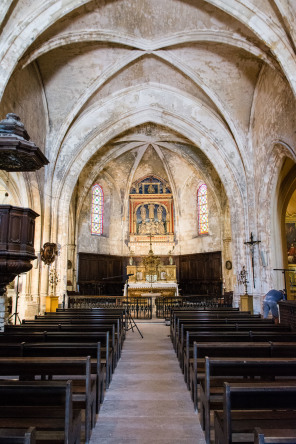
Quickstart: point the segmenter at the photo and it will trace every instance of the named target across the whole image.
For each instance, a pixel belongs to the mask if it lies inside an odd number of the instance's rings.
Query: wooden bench
[[[255,427],[259,427],[263,430],[287,430],[296,428],[296,383],[286,382],[271,382],[257,383],[252,386],[250,384],[230,383],[224,382],[223,411],[214,411],[215,444],[233,444],[232,436],[235,432],[236,436],[235,442],[239,437],[240,443],[254,441],[254,431]]]
[[[236,316],[230,318],[228,317],[217,319],[179,319],[176,329],[174,341],[176,344],[176,351],[178,346],[180,339],[186,330],[203,329],[207,330],[207,327],[211,327],[211,329],[217,329],[220,325],[230,330],[234,329],[238,330],[241,328],[245,328],[245,325],[249,324],[250,325],[258,326],[257,328],[267,329],[271,329],[277,328],[283,331],[291,331],[291,327],[287,325],[275,325],[272,319],[253,318],[250,316],[240,318]]]
[[[221,358],[228,357],[228,358],[237,357],[275,358],[279,358],[283,357],[288,358],[296,358],[296,342],[286,343],[258,342],[244,342],[240,343],[234,342],[206,343],[200,343],[194,342],[194,348],[193,357],[190,361],[190,380],[189,387],[194,405],[196,411],[197,409],[197,390],[200,379],[204,378],[205,368],[205,357],[217,357]]]
[[[263,430],[259,427],[255,427],[254,432],[254,444],[296,444],[296,429],[284,429],[286,430],[278,429],[267,429]]]
[[[281,342],[285,343],[292,342],[296,342],[296,332],[280,332],[276,333],[270,332],[263,332],[253,331],[245,332],[241,331],[237,332],[210,332],[212,331],[196,333],[198,332],[186,332],[186,343],[183,351],[184,369],[186,369],[187,377],[189,376],[189,367],[190,361],[193,357],[193,348],[194,342],[211,342],[215,343],[224,342],[275,342]]]
[[[255,323],[251,322],[245,323],[238,322],[226,324],[209,324],[203,325],[185,324],[181,324],[181,334],[179,339],[178,350],[178,357],[182,371],[185,373],[185,380],[187,383],[187,375],[185,367],[188,369],[187,365],[188,361],[187,338],[187,331],[190,331],[190,334],[194,334],[203,333],[204,331],[225,333],[230,332],[254,332],[254,334],[260,333],[276,333],[289,332],[291,331],[289,326],[281,326],[273,324],[261,324],[261,319],[259,323]]]
[[[36,442],[36,431],[35,427],[28,427],[30,428],[22,429],[4,428],[0,429],[0,444],[35,444]]]
[[[106,331],[108,332],[109,342],[108,348],[111,353],[110,363],[112,367],[111,375],[116,367],[119,358],[120,350],[119,348],[114,325],[96,326],[92,326],[82,325],[78,326],[58,324],[42,324],[40,325],[12,326],[10,329],[6,329],[4,333],[0,334],[0,342],[5,340],[5,336],[11,336],[33,334],[42,333],[44,336],[44,340],[50,336],[59,335],[77,336],[81,337],[80,341],[84,340],[85,337],[88,342],[87,336],[102,334],[104,336]]]
[[[35,381],[36,377],[42,380],[72,380],[72,397],[74,408],[85,409],[85,440],[86,444],[90,441],[91,430],[95,425],[96,420],[97,378],[93,379],[91,376],[91,364],[90,357],[64,357],[60,358],[52,357],[38,357],[4,358],[0,358],[0,378],[15,376],[21,381]]]
[[[106,388],[106,363],[105,359],[101,357],[101,345],[99,341],[98,343],[21,343],[20,357],[78,357],[91,356],[91,374],[96,375],[97,383],[97,393],[96,412],[99,412],[100,405],[103,401]],[[2,346],[0,343],[0,351]]]
[[[253,357],[260,358],[266,358],[271,357],[271,351],[272,345],[268,342],[252,343],[254,342],[229,342],[211,343],[213,342],[205,343],[200,343],[194,342],[194,351],[193,358],[190,363],[190,382],[188,386],[191,391],[191,395],[194,405],[195,411],[198,411],[198,384],[200,380],[205,378],[205,357],[207,356],[211,358],[215,357],[224,358],[230,358],[234,357],[247,358]],[[296,342],[295,344],[295,350],[296,352]]]
[[[213,358],[205,357],[205,377],[201,380],[200,387],[200,415],[202,428],[205,430],[205,436],[207,444],[210,444],[210,411],[222,407],[223,401],[223,382],[233,382],[234,381],[248,383],[252,385],[255,383],[255,378],[263,379],[286,378],[295,378],[295,386],[296,384],[296,358],[244,358]]]
[[[98,318],[93,316],[69,316],[71,315],[63,316],[58,316],[51,317],[49,316],[39,318],[34,320],[23,320],[21,326],[43,328],[49,330],[53,324],[61,330],[75,331],[81,329],[83,331],[94,331],[106,325],[109,326],[114,324],[115,332],[115,339],[117,346],[116,350],[117,356],[117,361],[120,357],[123,344],[125,337],[125,332],[123,318],[119,316],[115,318],[110,316],[110,315]],[[45,328],[47,324],[50,328]],[[12,330],[15,326],[11,326]],[[6,328],[6,332],[10,329]]]
[[[3,343],[14,342],[19,344],[23,342],[38,343],[42,342],[69,343],[94,343],[101,342],[101,363],[105,360],[106,372],[106,387],[108,388],[112,378],[113,368],[112,364],[113,354],[113,350],[109,338],[109,332],[98,333],[94,332],[84,332],[80,333],[70,332],[36,332],[26,333],[26,331],[21,331],[16,334],[8,333],[10,334],[0,334],[0,345]]]
[[[7,428],[13,428],[18,429],[32,427],[36,427],[36,442],[49,441],[53,443],[62,441],[66,444],[80,444],[81,422],[81,410],[73,409],[72,392],[72,381],[35,381],[31,382],[13,381],[0,381],[0,429]]]
[[[201,311],[179,312],[178,311],[172,312],[171,317],[170,327],[171,333],[171,338],[175,337],[175,332],[180,321],[181,320],[186,320],[194,322],[196,320],[203,320],[201,319],[209,320],[222,319],[227,317],[229,319],[233,317],[240,318],[248,317],[257,318],[261,318],[261,315],[251,315],[251,312],[229,311],[225,311],[216,310],[218,311],[205,312]]]
[[[258,317],[252,317],[255,315],[251,315],[233,315],[225,317],[223,315],[219,318],[197,318],[199,317],[185,319],[181,318],[177,318],[175,328],[173,333],[174,337],[172,340],[174,344],[174,347],[177,352],[178,348],[178,342],[180,338],[181,334],[181,325],[187,326],[191,325],[195,327],[200,326],[210,325],[217,324],[217,325],[222,324],[230,325],[243,323],[258,324],[258,320],[260,325],[275,325],[271,319],[263,320]]]

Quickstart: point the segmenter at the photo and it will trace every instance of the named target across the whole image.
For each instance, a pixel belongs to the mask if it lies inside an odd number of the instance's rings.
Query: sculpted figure
[[[159,205],[157,211],[157,216],[159,221],[163,221],[162,220],[163,209],[161,205]]]
[[[154,211],[155,205],[151,203],[148,205],[149,215],[149,219],[153,220],[154,218]]]
[[[145,222],[146,218],[147,215],[145,206],[143,204],[140,209],[141,216],[142,220],[142,222]]]
[[[46,242],[41,249],[41,259],[45,264],[49,265],[53,262],[54,262],[56,256],[58,252],[57,249],[57,245],[54,243],[52,243]]]

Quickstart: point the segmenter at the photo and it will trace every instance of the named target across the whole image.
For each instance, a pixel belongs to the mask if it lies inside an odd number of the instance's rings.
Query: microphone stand
[[[125,325],[125,331],[132,330],[134,333],[134,327],[136,328],[142,339],[143,339],[143,336],[130,312],[129,305],[128,293],[129,283],[129,277],[133,275],[134,274],[126,274],[122,275],[114,276],[106,278],[102,278],[102,280],[117,278],[122,277],[126,277],[126,282],[125,280],[126,288],[126,306]]]
[[[284,280],[285,290],[286,297],[287,299],[287,294],[286,279],[286,272],[293,272],[293,270],[282,268],[280,269],[274,269],[272,270],[278,271],[282,271],[282,272],[284,276]]]
[[[17,280],[16,294],[15,301],[15,309],[14,313],[13,313],[9,316],[8,321],[12,318],[14,317],[14,325],[16,325],[17,319],[21,325],[21,321],[19,317],[18,308],[19,289],[19,277],[20,275],[18,273]]]

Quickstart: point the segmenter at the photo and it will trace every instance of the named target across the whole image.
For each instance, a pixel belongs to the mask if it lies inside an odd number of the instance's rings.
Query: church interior
[[[142,319],[174,323],[173,308],[179,306],[238,310],[261,318],[263,299],[270,289],[284,290],[295,317],[291,323],[296,328],[296,103],[296,0],[117,0],[2,0],[0,7],[0,331],[5,332],[13,325],[56,314],[56,310],[80,308],[117,307],[123,302],[133,309],[131,323]],[[189,361],[185,361],[176,338],[175,350],[194,399]],[[187,442],[213,442],[213,436],[201,433],[199,441],[189,437]],[[118,346],[110,374],[110,379],[121,353]],[[215,415],[215,436],[219,436],[221,425]]]

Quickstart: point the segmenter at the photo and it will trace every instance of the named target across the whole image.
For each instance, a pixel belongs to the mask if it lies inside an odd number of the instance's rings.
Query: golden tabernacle
[[[161,264],[159,256],[155,256],[151,248],[150,249],[149,254],[142,261],[141,265],[127,265],[127,274],[132,274],[129,279],[129,296],[142,296],[144,293],[146,297],[148,292],[159,293],[163,296],[178,296],[178,287],[176,279],[176,264],[165,265]],[[125,295],[126,293],[126,286],[125,288]]]

